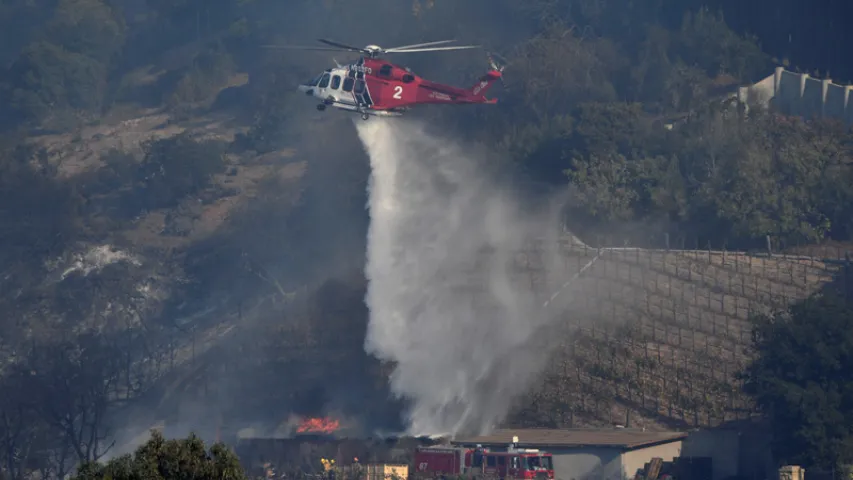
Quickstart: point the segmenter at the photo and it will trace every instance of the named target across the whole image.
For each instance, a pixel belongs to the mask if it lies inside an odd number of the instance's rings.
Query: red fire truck
[[[468,478],[525,479],[550,480],[554,478],[553,462],[551,454],[535,449],[519,449],[512,446],[505,451],[494,452],[482,447],[473,448],[440,446],[441,447],[420,447],[415,451],[412,477],[416,479],[435,478],[450,479],[460,476]]]

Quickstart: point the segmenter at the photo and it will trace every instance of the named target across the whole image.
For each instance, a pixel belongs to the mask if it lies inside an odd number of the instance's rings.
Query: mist
[[[410,401],[405,420],[411,435],[484,434],[505,418],[515,399],[526,392],[546,363],[551,345],[543,330],[550,318],[540,297],[551,292],[538,291],[512,274],[514,255],[529,240],[545,236],[546,265],[560,265],[556,258],[556,210],[542,207],[539,215],[520,208],[523,198],[488,173],[488,160],[495,155],[428,132],[415,120],[357,122],[358,133],[369,156],[372,170],[368,187],[370,219],[366,271],[368,282],[366,301],[370,313],[365,345],[367,352],[396,365],[390,377],[392,394]],[[557,276],[547,269],[546,277]],[[548,277],[548,284],[560,280]]]

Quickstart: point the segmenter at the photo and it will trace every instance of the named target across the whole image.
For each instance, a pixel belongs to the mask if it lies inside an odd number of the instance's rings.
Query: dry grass
[[[234,175],[221,174],[214,177],[214,186],[229,189],[236,193],[218,199],[210,204],[199,207],[198,213],[187,235],[171,235],[166,232],[168,216],[174,209],[163,209],[150,212],[140,218],[131,229],[123,233],[124,238],[137,247],[152,247],[168,250],[187,246],[213,235],[226,223],[232,212],[237,211],[257,195],[260,184],[268,178],[275,178],[282,189],[292,189],[296,196],[298,183],[306,171],[306,161],[295,161],[287,164],[277,163],[270,164],[254,163],[237,166]],[[291,149],[278,152],[281,159],[288,158],[295,154]],[[187,199],[187,203],[198,202],[194,199]]]
[[[101,156],[110,150],[115,149],[141,155],[140,145],[145,141],[166,138],[188,131],[200,139],[215,139],[232,142],[237,133],[245,132],[247,127],[236,123],[232,115],[220,113],[206,113],[198,115],[187,121],[177,121],[175,117],[162,108],[140,108],[127,103],[115,107],[95,125],[82,126],[71,132],[30,137],[28,142],[45,149],[51,164],[57,168],[59,178],[68,178],[102,166]],[[156,81],[163,71],[153,74],[146,68],[132,74],[128,81],[131,85],[140,86]],[[248,73],[236,73],[219,90],[248,84]],[[212,95],[208,104],[216,99],[218,95]]]
[[[754,256],[736,252],[710,251],[659,251],[632,249],[595,250],[564,241],[561,250],[562,265],[545,268],[535,248],[519,256],[518,273],[543,289],[543,298],[551,297],[542,272],[559,269],[566,279],[595,259],[591,266],[562,292],[573,300],[558,316],[557,328],[564,338],[541,388],[530,397],[533,407],[520,412],[513,422],[580,426],[610,423],[655,428],[676,428],[717,424],[749,415],[753,410],[734,375],[746,365],[751,334],[750,314],[782,308],[820,289],[841,269],[836,255],[826,255],[832,259],[790,256]]]

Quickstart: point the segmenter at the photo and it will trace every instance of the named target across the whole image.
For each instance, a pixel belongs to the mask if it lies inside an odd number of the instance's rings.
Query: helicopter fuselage
[[[494,68],[478,80],[476,84],[467,89],[460,88],[429,81],[412,73],[409,69],[395,65],[382,59],[361,57],[357,63],[328,69],[311,80],[298,86],[298,90],[321,101],[317,109],[323,111],[328,106],[360,113],[366,120],[370,115],[379,116],[398,116],[413,106],[420,104],[494,104],[497,100],[485,98],[485,91],[501,76],[501,71]]]

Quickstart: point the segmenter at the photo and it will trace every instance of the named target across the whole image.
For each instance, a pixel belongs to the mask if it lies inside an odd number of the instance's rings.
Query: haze
[[[733,89],[770,76],[775,64],[853,78],[842,48],[849,35],[825,20],[843,17],[834,4],[807,18],[796,13],[803,2],[761,2],[747,12],[720,0],[704,11],[692,0],[637,6],[628,1],[405,0],[249,0],[13,0],[0,3],[0,301],[4,315],[0,331],[0,461],[20,473],[28,461],[7,452],[48,452],[44,475],[63,475],[79,462],[132,450],[150,427],[163,426],[167,438],[197,431],[204,439],[291,435],[298,418],[329,417],[339,421],[341,435],[484,432],[496,425],[610,425],[614,402],[654,423],[659,416],[601,389],[594,401],[580,402],[575,377],[610,385],[601,369],[556,344],[587,347],[599,340],[555,334],[576,315],[570,303],[558,305],[562,324],[541,305],[575,273],[556,260],[557,239],[571,230],[594,248],[604,242],[661,247],[665,233],[699,247],[764,248],[768,233],[778,245],[850,239],[853,200],[848,131],[834,124],[785,122],[756,108],[745,118],[726,101]],[[321,112],[295,86],[353,55],[262,49],[276,43],[312,45],[321,37],[359,45],[398,45],[455,38],[507,57],[506,84],[492,87],[498,105],[417,108],[399,122],[363,121],[338,111]],[[430,79],[466,87],[489,68],[483,50],[398,56],[391,59]],[[520,246],[543,239],[544,281],[527,282],[511,272]]]

